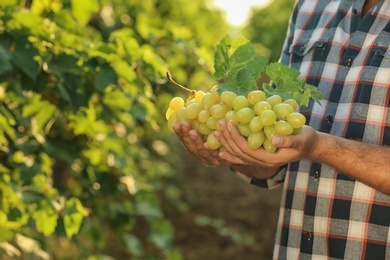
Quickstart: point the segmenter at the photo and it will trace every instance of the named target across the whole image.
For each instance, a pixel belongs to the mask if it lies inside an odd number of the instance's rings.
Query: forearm
[[[251,178],[264,179],[272,178],[275,175],[280,171],[281,167],[279,167],[265,168],[260,166],[254,165],[232,165],[231,168],[235,171],[240,173]]]
[[[356,141],[346,139],[318,132],[316,144],[313,147],[312,151],[308,155],[308,159],[327,164],[355,179],[384,193],[390,195],[390,148],[388,147],[372,145]]]

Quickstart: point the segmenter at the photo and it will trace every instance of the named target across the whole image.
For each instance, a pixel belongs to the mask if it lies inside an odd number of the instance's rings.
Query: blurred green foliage
[[[192,89],[209,90],[216,82],[212,76],[214,48],[229,29],[220,12],[208,8],[208,1],[162,0],[0,0],[0,254],[2,258],[57,259],[182,259],[181,253],[173,246],[174,228],[162,209],[162,201],[181,207],[179,177],[181,166],[177,137],[167,132],[164,112],[170,99],[175,95],[185,96],[166,81],[165,73],[169,70],[176,81]],[[280,13],[287,1],[275,1],[269,7],[277,10],[278,17],[270,15],[271,11],[259,10],[245,30],[244,36],[254,42],[264,46],[274,55],[278,56],[281,50],[272,48],[281,44],[285,34],[287,9]]]
[[[293,6],[296,1],[294,0],[274,0],[269,2],[265,8],[253,8],[247,23],[241,31],[242,35],[249,39],[252,44],[258,44],[258,51],[269,57],[270,62],[278,61],[282,50],[282,48],[287,31],[289,18],[292,13]]]
[[[47,259],[101,259],[104,255],[136,259],[181,259],[181,254],[173,246],[174,229],[162,210],[161,200],[165,198],[172,204],[179,203],[180,190],[174,182],[180,167],[179,158],[175,153],[176,139],[167,134],[164,115],[168,100],[178,91],[166,83],[165,73],[169,69],[177,80],[192,86],[206,87],[214,84],[211,71],[214,46],[228,30],[219,13],[208,9],[204,1],[104,0],[8,0],[0,2],[0,246],[1,254],[14,258],[26,256]]]

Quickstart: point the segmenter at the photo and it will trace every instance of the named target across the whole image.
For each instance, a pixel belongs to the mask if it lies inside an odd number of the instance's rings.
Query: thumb
[[[275,147],[282,148],[288,148],[293,146],[294,144],[293,140],[290,136],[276,135],[272,138],[272,143]]]

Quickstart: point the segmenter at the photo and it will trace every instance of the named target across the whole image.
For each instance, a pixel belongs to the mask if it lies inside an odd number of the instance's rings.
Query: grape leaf
[[[214,67],[215,71],[214,76],[217,80],[225,79],[223,83],[219,85],[218,90],[219,93],[229,90],[241,95],[249,92],[252,90],[257,89],[256,79],[259,78],[265,67],[269,59],[267,58],[256,54],[254,46],[246,39],[242,37],[238,38],[233,41],[229,36],[225,36],[217,46],[214,58]]]
[[[277,95],[281,96],[283,100],[292,98],[296,100],[299,106],[308,106],[311,97],[316,102],[321,105],[320,101],[322,98],[322,93],[314,86],[306,83],[304,79],[299,79],[299,71],[277,62],[270,64],[266,67],[266,73],[270,78],[274,86],[272,86],[269,84],[263,84],[263,88],[267,96],[273,95]]]

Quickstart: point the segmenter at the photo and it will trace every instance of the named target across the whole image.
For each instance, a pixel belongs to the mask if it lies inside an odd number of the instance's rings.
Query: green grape
[[[266,100],[266,95],[263,91],[259,90],[255,90],[248,93],[247,98],[250,104],[254,105],[259,102],[262,101]]]
[[[222,103],[217,104],[213,105],[210,109],[211,116],[214,118],[219,118],[217,119],[223,118],[228,111],[232,109],[227,105]]]
[[[198,129],[198,127],[200,123],[197,119],[193,119],[195,120],[192,120],[190,124],[192,129]]]
[[[237,125],[237,129],[240,134],[245,137],[248,137],[252,132],[249,127],[249,124],[247,123],[238,123]]]
[[[284,100],[283,103],[286,103],[292,106],[295,112],[296,108],[297,110],[298,105],[297,101],[293,99],[286,99],[288,100]]]
[[[231,91],[224,91],[221,95],[220,97],[222,102],[231,107],[232,107],[233,102],[234,98],[238,95],[237,94]]]
[[[258,131],[260,132],[254,132],[250,133],[250,134],[247,139],[247,143],[250,149],[255,150],[261,147],[265,140],[265,135],[263,131]]]
[[[273,153],[277,150],[277,149],[278,148],[273,145],[271,140],[267,138],[266,138],[263,144],[263,148],[267,151]]]
[[[287,116],[293,112],[294,112],[294,109],[290,104],[286,103],[278,103],[280,104],[276,104],[272,109],[276,114],[278,119],[285,120],[287,119]]]
[[[237,112],[233,110],[228,111],[225,115],[224,120],[225,118],[226,123],[233,123],[235,125],[239,124],[238,123],[238,122],[235,116]]]
[[[275,125],[275,131],[279,134],[287,136],[292,134],[294,130],[294,128],[287,122],[283,120],[279,120]]]
[[[203,109],[207,109],[207,110],[211,108],[215,103],[215,97],[210,93],[205,93],[205,95],[203,97],[201,102],[202,106]]]
[[[169,107],[168,108],[165,115],[166,119],[168,120],[170,116],[174,111]]]
[[[257,102],[254,106],[253,109],[256,114],[256,115],[260,115],[263,111],[267,110],[271,110],[272,108],[272,106],[266,101],[261,101]]]
[[[282,103],[283,100],[282,99],[279,95],[273,95],[269,97],[266,100],[267,102],[271,104],[272,108],[273,107],[277,104]]]
[[[262,112],[259,117],[260,123],[264,126],[269,126],[274,124],[277,118],[276,113],[272,110],[266,110]]]
[[[264,132],[266,137],[271,140],[272,140],[272,139],[277,133],[275,127],[275,125],[270,125],[272,126],[265,126],[263,129]]]
[[[206,141],[209,148],[213,150],[215,150],[221,147],[221,144],[216,137],[215,138],[214,132],[210,132],[207,137],[207,141]]]
[[[256,116],[252,118],[249,124],[249,127],[252,132],[257,132],[263,129],[263,125],[260,122],[260,117],[258,116]]]
[[[237,111],[241,109],[242,108],[247,107],[249,106],[249,102],[247,98],[244,96],[238,96],[234,98],[232,105],[233,109]]]
[[[185,115],[185,107],[184,107],[180,108],[180,109],[176,111],[177,122],[180,123],[186,122],[190,122],[190,121]]]
[[[197,118],[200,111],[202,110],[201,105],[195,102],[190,104],[185,108],[185,109],[184,113],[186,118],[189,119],[195,119]]]
[[[170,132],[174,132],[173,128],[173,124],[174,125],[178,123],[177,120],[176,112],[172,112],[174,113],[171,113],[170,117],[169,117],[167,125],[168,125],[168,129]]]
[[[244,107],[237,111],[235,117],[238,122],[243,123],[249,123],[251,120],[255,115],[254,110],[248,107]]]
[[[207,135],[212,131],[211,129],[207,127],[206,123],[200,123],[197,128],[196,130],[201,134],[203,135]]]
[[[213,130],[217,130],[219,126],[218,121],[220,120],[212,117],[210,117],[206,122],[207,127]]]
[[[200,111],[198,115],[198,118],[199,122],[204,123],[208,120],[207,119],[211,117],[211,115],[209,111],[210,110],[204,110],[204,109]]]
[[[294,128],[300,128],[306,123],[306,119],[305,116],[304,116],[298,112],[293,112],[287,116],[287,122]]]
[[[183,98],[179,97],[175,97],[170,101],[169,106],[169,108],[173,110],[174,111],[176,111],[183,107],[185,103]]]
[[[197,103],[201,104],[202,99],[205,94],[205,92],[203,91],[196,91],[195,96],[194,98]]]

